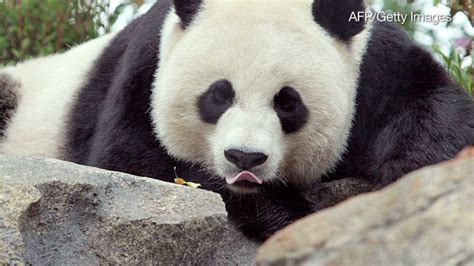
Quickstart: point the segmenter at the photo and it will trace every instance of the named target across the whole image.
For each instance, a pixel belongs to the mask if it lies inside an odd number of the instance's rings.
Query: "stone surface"
[[[6,157],[0,155],[0,264],[30,263],[37,264],[125,264],[201,264],[205,265],[226,264],[253,264],[257,244],[246,239],[228,224],[226,211],[219,195],[202,190],[165,183],[155,180],[91,168],[49,159]]]
[[[394,184],[380,191],[358,196],[338,205],[307,217],[289,226],[272,237],[260,248],[257,258],[257,265],[293,265],[297,264],[314,265],[474,265],[474,159],[472,150],[465,152],[456,160],[418,170],[404,177]]]

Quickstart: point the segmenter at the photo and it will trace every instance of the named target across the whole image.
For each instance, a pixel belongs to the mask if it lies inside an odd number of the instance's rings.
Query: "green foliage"
[[[469,67],[462,67],[463,56],[457,52],[455,47],[451,45],[449,54],[444,54],[436,44],[437,39],[434,35],[433,31],[428,31],[435,43],[433,46],[428,48],[433,50],[440,58],[455,80],[471,95],[473,95],[474,73],[474,57],[471,61],[473,62]],[[415,9],[414,0],[401,3],[405,1],[388,0],[384,0],[384,11],[388,13],[392,13],[411,14],[409,13],[420,14],[421,10]],[[448,5],[451,9],[451,16],[454,16],[458,12],[462,12],[471,19],[471,23],[474,23],[474,7],[469,7],[467,4],[468,1],[463,1],[463,5],[460,1],[448,1]],[[413,22],[408,19],[402,26],[412,35],[419,30],[417,23]],[[437,0],[433,0],[433,5],[441,4],[446,1]],[[468,51],[464,56],[471,56]],[[471,39],[471,46],[473,42]]]
[[[0,65],[9,65],[32,57],[36,57],[66,50],[70,47],[91,39],[96,38],[100,32],[108,32],[112,24],[117,18],[121,8],[119,8],[112,13],[109,12],[109,6],[108,1],[104,0],[86,1],[80,0],[0,0],[0,42]]]
[[[435,46],[435,51],[440,57],[448,70],[460,85],[465,88],[469,95],[473,96],[474,83],[473,79],[474,73],[474,60],[471,64],[471,66],[465,67],[462,66],[462,59],[461,55],[456,52],[454,48],[447,54],[443,53],[439,48]]]

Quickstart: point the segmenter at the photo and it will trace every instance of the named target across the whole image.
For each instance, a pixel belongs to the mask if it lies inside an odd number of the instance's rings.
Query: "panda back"
[[[66,117],[74,100],[74,96],[87,78],[89,72],[94,62],[114,36],[106,35],[73,48],[65,53],[30,60],[8,68],[0,69],[1,74],[15,84],[15,109],[3,112],[5,117],[8,113],[8,126],[5,121],[4,137],[1,141],[0,152],[7,154],[13,154],[42,156],[56,158],[62,158],[62,151],[65,141],[65,135]],[[12,90],[4,87],[2,91],[2,100],[5,101],[5,94]]]

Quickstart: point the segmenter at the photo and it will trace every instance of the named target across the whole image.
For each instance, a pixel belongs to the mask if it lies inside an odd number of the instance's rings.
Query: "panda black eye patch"
[[[233,90],[232,85],[228,80],[222,79],[224,80],[219,80],[210,85],[209,89],[199,97],[197,104],[200,116],[203,121],[210,124],[216,124],[220,117],[232,106],[235,95],[235,91]]]
[[[274,108],[279,118],[284,132],[289,134],[290,133],[294,133],[304,127],[308,120],[309,112],[307,108],[302,101],[301,97],[297,91],[293,88],[288,86],[283,88],[275,95],[274,100]]]

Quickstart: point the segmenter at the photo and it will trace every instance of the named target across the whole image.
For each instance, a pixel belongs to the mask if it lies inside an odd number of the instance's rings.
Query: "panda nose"
[[[252,168],[262,164],[265,163],[268,158],[268,156],[262,153],[246,153],[239,150],[233,149],[229,149],[231,150],[226,150],[224,153],[226,159],[230,162],[234,164],[238,167],[244,170],[248,170]]]

